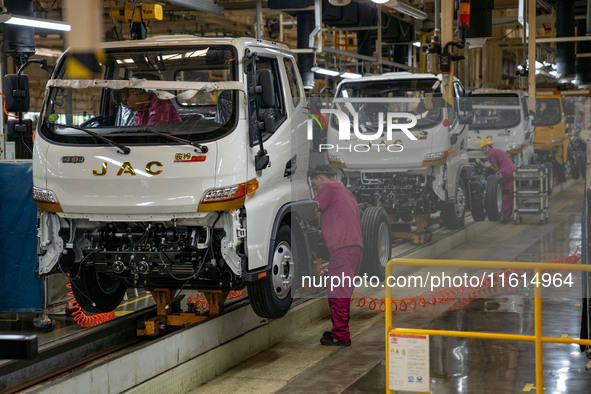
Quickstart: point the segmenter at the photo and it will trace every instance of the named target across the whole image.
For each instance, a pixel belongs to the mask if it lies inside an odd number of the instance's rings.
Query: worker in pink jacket
[[[331,255],[328,266],[328,275],[339,279],[350,278],[349,284],[345,279],[337,286],[333,288],[332,284],[337,282],[328,281],[331,285],[328,289],[328,298],[333,326],[330,332],[325,332],[320,340],[322,345],[331,346],[350,346],[351,342],[349,329],[350,309],[350,301],[353,290],[352,283],[359,270],[363,249],[360,214],[355,196],[340,182],[334,179],[334,171],[329,165],[321,165],[312,170],[310,174],[312,182],[317,189],[315,198],[321,215],[321,228],[326,246]]]
[[[493,148],[493,142],[490,138],[486,138],[481,141],[480,146],[482,150],[487,156],[489,161],[485,162],[479,159],[479,164],[492,169],[502,175],[501,181],[503,190],[502,211],[502,223],[509,223],[513,208],[513,179],[515,167],[509,155],[502,150]]]

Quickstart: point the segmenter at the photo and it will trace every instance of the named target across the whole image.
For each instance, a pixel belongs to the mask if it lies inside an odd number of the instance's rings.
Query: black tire
[[[544,163],[547,169],[548,189],[548,196],[551,196],[552,194],[553,187],[554,183],[554,178],[553,167],[552,162],[549,161]]]
[[[278,318],[284,316],[290,308],[293,299],[294,287],[296,276],[296,262],[295,250],[292,246],[291,228],[285,224],[280,226],[277,232],[270,264],[271,268],[266,277],[251,282],[247,282],[247,289],[250,302],[255,313],[259,316],[265,318]]]
[[[577,180],[580,178],[581,174],[581,171],[580,160],[577,156],[572,164],[571,169],[573,179]]]
[[[577,161],[577,165],[579,169],[582,179],[586,179],[586,161],[585,156],[581,155],[578,159]]]
[[[456,196],[456,203],[444,203],[441,214],[443,220],[443,224],[447,227],[451,229],[457,229],[463,227],[464,225],[467,198],[466,191],[463,180],[459,180],[457,185]]]
[[[92,313],[103,313],[113,311],[120,304],[124,297],[127,289],[125,282],[121,279],[106,273],[96,273],[94,264],[82,264],[79,268],[77,278],[71,279],[72,289],[77,302],[84,311]]]
[[[485,201],[486,215],[490,221],[500,221],[502,214],[502,202],[503,194],[501,182],[501,176],[497,174],[487,176],[487,183],[486,188]]]
[[[385,276],[386,263],[391,259],[391,235],[389,218],[384,208],[380,207],[368,207],[363,213],[361,220],[364,248],[360,271],[368,274],[377,276],[382,280]]]
[[[486,220],[485,197],[485,191],[482,186],[478,186],[478,189],[474,190],[472,194],[471,201],[471,213],[474,220],[478,222]]]
[[[559,184],[567,181],[567,175],[568,177],[567,170],[567,165],[566,163],[560,164],[557,163],[555,167],[557,179],[557,181]]]

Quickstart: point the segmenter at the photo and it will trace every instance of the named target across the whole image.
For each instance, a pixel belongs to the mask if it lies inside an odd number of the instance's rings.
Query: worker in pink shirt
[[[515,167],[509,155],[502,150],[493,148],[493,142],[490,138],[486,138],[481,141],[480,146],[482,150],[487,156],[489,161],[485,162],[479,159],[479,164],[483,166],[488,167],[502,175],[501,183],[503,189],[502,212],[502,223],[509,223],[513,208],[513,180]]]
[[[155,125],[172,124],[181,122],[181,118],[170,99],[159,99],[154,93],[148,92],[142,89],[133,89],[123,89],[120,94],[120,102],[131,110],[135,112],[134,125],[138,126],[143,125]]]
[[[321,215],[321,228],[326,246],[330,254],[328,273],[329,277],[350,278],[348,282],[344,280],[335,288],[331,285],[328,289],[328,299],[333,327],[331,331],[325,332],[320,340],[322,345],[331,346],[350,346],[351,342],[349,329],[350,309],[350,301],[353,290],[352,282],[358,273],[363,251],[360,214],[355,196],[341,183],[334,179],[334,171],[329,165],[322,165],[317,167],[310,172],[311,181],[317,190],[315,198]]]

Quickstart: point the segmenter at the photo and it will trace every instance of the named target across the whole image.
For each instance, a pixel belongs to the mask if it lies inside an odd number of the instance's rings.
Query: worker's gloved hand
[[[478,162],[481,166],[485,167],[489,167],[491,166],[490,162],[486,161],[488,162],[484,162],[483,160],[479,160]]]

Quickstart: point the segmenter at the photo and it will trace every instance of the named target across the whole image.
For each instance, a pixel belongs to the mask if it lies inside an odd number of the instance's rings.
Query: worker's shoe
[[[344,341],[340,341],[333,338],[330,332],[325,332],[320,340],[320,343],[325,346],[348,346],[352,345],[350,340]]]

